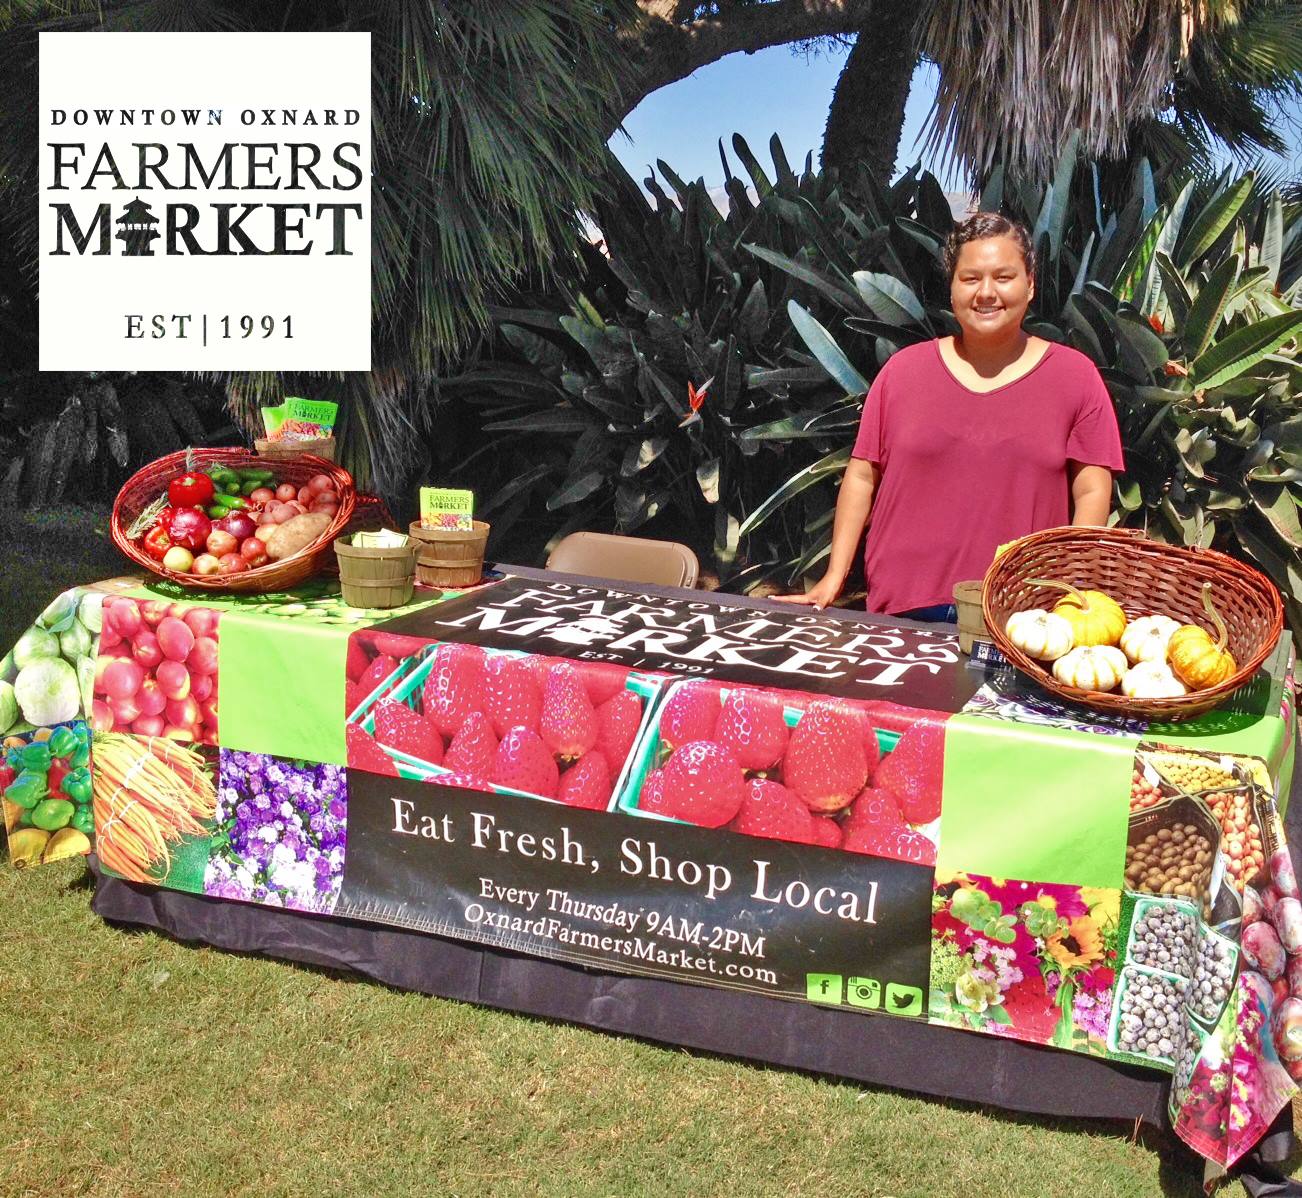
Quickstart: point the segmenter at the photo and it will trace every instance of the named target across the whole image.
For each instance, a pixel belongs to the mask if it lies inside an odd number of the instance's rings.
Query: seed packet
[[[261,408],[267,440],[307,440],[331,437],[339,405],[326,401],[314,401],[298,397],[288,397],[280,406]]]
[[[395,548],[404,547],[409,543],[409,539],[406,535],[391,529],[381,529],[374,531],[359,531],[351,537],[351,544],[357,548]]]
[[[442,488],[422,487],[420,491],[420,521],[423,528],[457,531],[471,531],[473,527],[473,515],[474,497],[471,491]]]

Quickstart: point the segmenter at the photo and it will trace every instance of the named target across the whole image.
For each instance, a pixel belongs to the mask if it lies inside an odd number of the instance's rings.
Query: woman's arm
[[[840,593],[851,566],[870,513],[874,494],[880,480],[880,466],[862,459],[851,458],[846,468],[837,499],[828,566],[822,579],[804,594],[774,596],[781,601],[811,605],[817,610],[829,606]]]
[[[1112,493],[1112,474],[1108,467],[1071,462],[1069,466],[1073,526],[1106,526],[1109,517]]]

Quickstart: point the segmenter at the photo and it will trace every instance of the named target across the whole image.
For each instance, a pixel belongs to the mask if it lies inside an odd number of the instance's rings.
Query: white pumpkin
[[[1178,621],[1166,615],[1151,615],[1139,618],[1129,623],[1121,636],[1120,645],[1131,663],[1150,662],[1165,662],[1167,654],[1168,645],[1172,635],[1180,626]]]
[[[1042,609],[1032,609],[1012,614],[1006,623],[1005,632],[1011,642],[1029,656],[1038,660],[1053,661],[1067,653],[1073,647],[1073,632],[1069,621],[1061,616]]]
[[[1121,682],[1121,690],[1125,695],[1135,698],[1169,698],[1181,696],[1187,693],[1187,689],[1164,661],[1149,660],[1140,662],[1125,672]]]
[[[1061,682],[1084,690],[1111,691],[1117,687],[1129,664],[1124,653],[1114,646],[1094,645],[1076,647],[1053,663],[1053,674]]]

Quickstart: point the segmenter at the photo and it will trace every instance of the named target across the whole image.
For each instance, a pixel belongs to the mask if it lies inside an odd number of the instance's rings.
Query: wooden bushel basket
[[[404,546],[367,548],[350,545],[343,537],[333,543],[338,562],[342,595],[345,603],[351,607],[380,609],[403,606],[411,600],[415,580],[416,546],[410,543]]]
[[[475,519],[472,530],[462,531],[423,528],[419,521],[412,522],[409,528],[409,537],[419,544],[416,571],[418,581],[424,585],[446,588],[466,587],[477,584],[482,580],[485,551],[491,525]]]

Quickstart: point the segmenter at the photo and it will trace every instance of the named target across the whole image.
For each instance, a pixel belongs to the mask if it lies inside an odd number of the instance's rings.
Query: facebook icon
[[[843,979],[841,975],[827,974],[807,974],[807,1001],[838,1005],[842,1003]]]

